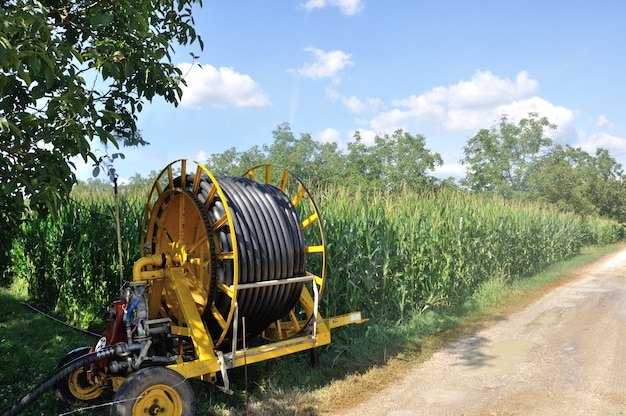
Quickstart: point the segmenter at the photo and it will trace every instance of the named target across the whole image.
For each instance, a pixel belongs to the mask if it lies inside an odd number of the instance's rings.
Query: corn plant
[[[495,197],[450,190],[416,192],[405,189],[394,193],[380,190],[330,187],[312,191],[321,209],[328,243],[329,268],[322,308],[325,317],[360,309],[367,317],[401,323],[426,310],[460,304],[483,284],[491,280],[503,281],[522,278],[542,270],[550,264],[575,255],[586,245],[613,243],[624,236],[623,227],[613,222],[561,213],[542,206],[506,201]],[[61,312],[69,321],[86,325],[98,311],[119,295],[120,283],[112,190],[91,190],[87,187],[74,192],[74,201],[62,208],[57,217],[33,217],[23,225],[20,236],[12,252],[12,270],[17,279],[27,282],[31,297],[51,309]],[[129,281],[131,268],[139,253],[139,228],[147,189],[126,188],[120,191],[120,209],[125,271],[124,278]]]
[[[447,190],[438,191],[393,193],[376,191],[332,189],[325,193],[321,203],[329,246],[330,272],[327,284],[329,292],[326,314],[331,315],[356,309],[363,310],[368,316],[401,321],[429,308],[450,306],[461,302],[486,281],[493,279],[506,280],[522,278],[542,270],[550,264],[577,254],[584,245],[612,243],[623,237],[623,228],[617,224],[600,220],[584,219],[536,205],[510,202],[497,198]]]
[[[48,309],[62,313],[68,321],[85,326],[99,313],[100,309],[119,296],[120,282],[120,267],[118,256],[113,197],[106,194],[79,194],[69,203],[61,208],[54,217],[33,215],[23,225],[20,234],[12,251],[12,272],[16,279],[25,282],[32,299]],[[132,264],[139,254],[138,238],[141,210],[139,199],[132,195],[122,195],[120,199],[120,210],[124,257],[125,273],[128,280]]]

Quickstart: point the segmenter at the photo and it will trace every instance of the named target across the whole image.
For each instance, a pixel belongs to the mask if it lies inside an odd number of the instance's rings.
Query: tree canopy
[[[202,0],[147,0],[65,1],[3,0],[0,12],[0,150],[0,182],[3,212],[21,212],[25,197],[29,199],[31,207],[53,209],[68,193],[75,181],[71,160],[75,155],[99,163],[92,149],[93,141],[117,147],[144,143],[136,124],[137,116],[145,102],[159,96],[176,105],[181,95],[181,71],[172,64],[173,45],[203,44],[193,26],[192,5]]]
[[[488,129],[483,129],[470,139],[464,148],[465,156],[461,162],[467,165],[467,175],[460,183],[473,191],[487,191],[496,193],[506,198],[517,198],[545,202],[556,206],[561,210],[574,212],[580,215],[600,215],[626,224],[626,177],[621,167],[606,149],[598,148],[594,156],[574,146],[554,144],[547,134],[547,130],[557,128],[545,117],[541,117],[536,113],[529,113],[528,117],[515,124],[504,114],[498,125]]]
[[[552,145],[552,140],[546,136],[546,129],[556,129],[557,125],[551,124],[546,117],[541,117],[536,113],[529,113],[528,118],[521,119],[518,124],[514,124],[505,114],[501,116],[499,124],[489,129],[480,129],[476,135],[469,139],[464,149],[465,158],[460,161],[468,166],[466,177],[462,180],[462,184],[475,191],[489,190],[510,198],[514,193],[525,191],[524,186],[525,177],[529,165]]]
[[[206,162],[207,166],[217,174],[240,175],[246,170],[258,164],[270,163],[284,167],[313,184],[333,184],[349,186],[361,185],[377,189],[399,190],[405,187],[416,189],[437,185],[440,181],[430,175],[435,168],[443,163],[441,155],[432,152],[425,147],[425,138],[420,135],[415,135],[399,130],[390,135],[386,134],[376,136],[372,145],[365,144],[357,132],[344,152],[335,142],[322,143],[315,140],[308,134],[301,134],[299,138],[295,137],[288,123],[282,123],[272,132],[274,141],[261,147],[255,146],[243,152],[232,147],[221,153],[212,154]]]
[[[52,212],[69,193],[76,180],[72,167],[72,158],[78,156],[98,164],[100,160],[91,148],[94,142],[112,146],[145,144],[136,125],[137,116],[145,102],[159,96],[176,106],[181,95],[181,72],[172,62],[173,46],[178,45],[203,45],[193,26],[192,6],[202,0],[83,0],[75,1],[53,0],[0,0],[0,233],[0,259],[9,247],[12,231],[19,222],[26,207]]]
[[[363,142],[358,132],[354,135],[356,139],[348,144],[347,164],[346,169],[349,175],[358,180],[363,177],[369,186],[386,188],[394,191],[398,191],[406,187],[413,189],[419,189],[437,184],[438,180],[431,175],[435,167],[443,165],[443,160],[440,154],[431,152],[425,145],[425,137],[421,135],[412,135],[402,130],[397,130],[392,134],[377,135],[374,139],[374,145],[368,146]]]
[[[527,186],[529,198],[543,201],[557,206],[563,210],[576,212],[582,215],[598,215],[608,218],[612,218],[621,222],[626,222],[626,183],[622,168],[609,154],[606,149],[597,149],[595,156],[569,145],[564,146],[556,145],[543,157],[537,160],[529,167],[527,177]]]
[[[579,148],[554,144],[547,132],[558,127],[536,113],[529,113],[528,118],[524,118],[515,123],[504,114],[496,126],[478,131],[464,146],[467,176],[459,181],[468,191],[494,193],[503,197],[551,204],[562,210],[582,215],[596,215],[626,223],[626,178],[620,164],[604,149],[598,148],[594,156]],[[270,163],[283,166],[312,184],[332,184],[340,186],[354,186],[399,192],[405,189],[418,190],[447,186],[458,186],[450,178],[443,180],[432,176],[434,169],[443,163],[441,155],[426,148],[425,137],[398,130],[391,134],[376,135],[372,143],[366,143],[357,131],[344,150],[335,143],[320,143],[307,134],[302,134],[297,139],[287,122],[273,130],[273,142],[262,146],[255,146],[243,151],[232,148],[211,155],[205,163],[217,175],[240,175],[255,165]]]

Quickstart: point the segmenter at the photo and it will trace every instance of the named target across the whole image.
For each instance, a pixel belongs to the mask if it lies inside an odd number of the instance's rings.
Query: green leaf
[[[193,21],[188,10],[201,3],[197,0],[129,1],[89,2],[45,2],[18,0],[2,2],[0,22],[0,93],[4,98],[0,117],[1,145],[4,150],[8,141],[19,141],[26,153],[38,149],[36,158],[39,169],[37,179],[43,186],[31,189],[38,194],[25,196],[33,197],[31,207],[56,207],[76,179],[64,160],[80,153],[85,159],[93,156],[89,145],[93,139],[118,148],[118,138],[124,144],[143,144],[136,123],[136,113],[142,110],[142,100],[159,96],[173,102],[180,87],[174,74],[172,60],[177,47],[176,41],[200,40],[191,25]],[[23,201],[12,198],[10,212],[2,213],[18,221],[22,216]],[[5,183],[14,185],[12,169],[0,166],[0,185],[6,190]],[[37,147],[39,142],[47,143],[58,153]],[[29,111],[37,101],[46,105],[39,111]],[[62,8],[62,17],[50,9],[53,3]],[[176,13],[177,6],[188,11]],[[116,82],[106,82],[111,76]]]
[[[9,42],[3,37],[0,37],[0,61],[1,63],[4,59],[7,53],[7,49],[5,41]]]
[[[9,131],[10,128],[9,123],[6,117],[4,116],[0,116],[0,127],[1,131]]]
[[[99,13],[101,14],[97,14],[91,18],[91,25],[94,27],[106,26],[110,24],[113,20],[114,16],[110,13]]]
[[[41,68],[41,61],[37,55],[30,57],[29,64],[30,68],[31,66],[32,71],[34,74],[38,74],[40,72]]]

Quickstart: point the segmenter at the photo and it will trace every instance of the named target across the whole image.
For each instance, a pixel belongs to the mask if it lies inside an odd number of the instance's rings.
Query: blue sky
[[[176,159],[187,158],[204,162],[207,156],[234,147],[241,151],[254,146],[272,143],[272,130],[287,121],[296,137],[305,132],[320,141],[334,141],[345,147],[357,129],[366,140],[401,128],[410,133],[425,135],[427,148],[442,155],[446,164],[433,173],[438,177],[463,176],[462,147],[479,129],[492,127],[504,112],[516,121],[533,111],[547,117],[560,128],[551,134],[555,143],[570,144],[592,153],[601,146],[626,167],[626,1],[550,1],[362,0],[226,1],[204,0],[204,6],[195,10],[196,29],[205,42],[205,50],[191,49],[200,57],[193,63],[188,50],[177,49],[174,61],[186,75],[188,85],[178,108],[157,99],[146,105],[138,117],[143,137],[152,144],[146,147],[122,149],[127,158],[114,164],[121,178],[158,171]],[[78,164],[78,176],[83,179],[90,177],[91,167]]]

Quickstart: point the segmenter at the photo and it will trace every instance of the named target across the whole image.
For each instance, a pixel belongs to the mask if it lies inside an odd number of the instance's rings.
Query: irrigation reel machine
[[[326,278],[326,243],[320,213],[308,190],[298,178],[286,170],[270,165],[256,166],[240,177],[216,177],[205,167],[190,160],[179,160],[170,164],[160,173],[152,187],[145,207],[141,231],[142,256],[132,267],[133,280],[123,287],[121,299],[114,302],[108,314],[108,325],[100,341],[93,347],[82,347],[67,353],[58,371],[15,405],[6,415],[18,414],[46,390],[54,387],[58,398],[69,403],[106,397],[112,402],[111,415],[195,415],[194,393],[187,379],[198,378],[210,382],[229,393],[228,370],[245,365],[319,347],[330,343],[331,328],[365,321],[359,312],[323,319],[318,310]],[[254,346],[246,347],[246,339],[255,341]]]

